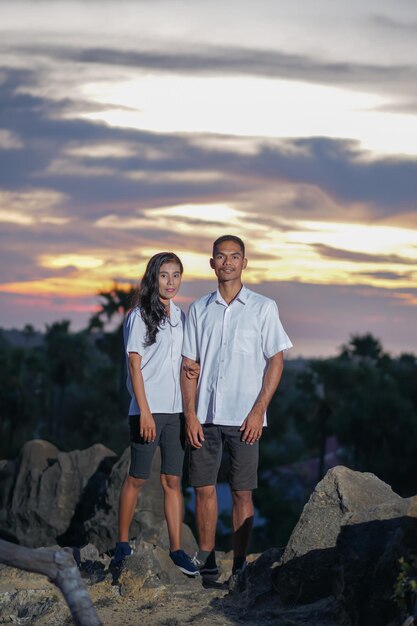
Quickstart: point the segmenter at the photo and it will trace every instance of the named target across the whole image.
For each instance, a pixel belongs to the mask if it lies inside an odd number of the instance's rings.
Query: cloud
[[[318,244],[311,244],[315,251],[321,256],[326,258],[347,260],[358,263],[375,264],[391,264],[412,265],[417,267],[417,260],[395,254],[381,255],[362,253],[346,250],[339,249],[329,246],[316,243]],[[382,272],[378,273],[369,273],[366,275],[372,275],[382,277],[387,273]],[[400,276],[395,273],[396,278]]]
[[[238,150],[239,137],[229,143],[220,136],[218,142],[206,142],[206,135],[161,134],[127,129],[110,128],[103,124],[59,117],[60,102],[54,102],[54,113],[51,118],[48,99],[22,94],[18,89],[23,84],[36,82],[38,74],[9,69],[0,88],[1,107],[0,127],[7,126],[15,136],[24,136],[25,150],[0,151],[0,185],[6,189],[27,188],[36,185],[54,190],[67,198],[65,205],[71,215],[93,220],[112,214],[116,205],[118,214],[132,215],[132,211],[147,207],[206,201],[220,198],[245,204],[242,198],[257,197],[259,203],[275,216],[281,214],[281,210],[274,201],[274,196],[283,211],[286,205],[293,216],[311,214],[317,217],[339,219],[378,219],[414,211],[417,199],[417,160],[408,157],[368,159],[355,142],[322,138],[310,138],[284,141],[255,139],[253,152]],[[106,154],[105,147],[113,144],[118,146],[119,154]],[[242,144],[247,146],[248,138],[243,138]],[[286,198],[281,197],[284,189],[287,194]]]
[[[195,45],[168,47],[159,50],[139,49],[122,50],[118,48],[93,47],[81,49],[74,46],[57,46],[52,44],[47,46],[37,45],[13,47],[13,52],[25,55],[41,55],[48,58],[64,60],[86,65],[114,66],[167,73],[205,76],[253,76],[329,85],[348,86],[355,89],[385,91],[398,94],[398,88],[402,86],[405,92],[409,91],[410,81],[415,82],[417,78],[417,67],[414,63],[404,64],[393,64],[361,63],[325,60],[302,54],[291,54],[278,50],[231,46]],[[383,25],[394,25],[393,21],[382,17],[374,19],[376,24]]]
[[[20,149],[23,147],[23,143],[19,137],[15,134],[6,129],[0,129],[0,150],[11,150]]]
[[[385,31],[395,32],[401,34],[401,36],[408,35],[415,37],[417,34],[417,21],[403,21],[384,15],[378,14],[371,17],[371,22]]]
[[[414,274],[411,272],[402,272],[384,271],[379,272],[361,272],[361,275],[368,276],[374,278],[385,280],[390,280],[394,281],[408,279]]]

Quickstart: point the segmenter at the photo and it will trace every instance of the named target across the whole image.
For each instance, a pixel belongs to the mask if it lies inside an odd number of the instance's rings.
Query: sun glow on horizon
[[[39,259],[40,266],[48,268],[60,268],[73,267],[79,269],[90,269],[97,268],[103,265],[104,261],[101,259],[96,258],[89,255],[73,254],[66,254],[62,255],[42,255]]]

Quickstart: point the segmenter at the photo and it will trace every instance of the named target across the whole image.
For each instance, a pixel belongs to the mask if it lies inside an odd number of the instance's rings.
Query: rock
[[[135,550],[133,555],[125,560],[118,582],[121,595],[134,598],[140,598],[145,602],[153,601],[164,591],[167,586],[184,587],[194,586],[195,589],[201,588],[201,581],[186,576],[173,564],[167,551],[147,542],[141,541]]]
[[[79,550],[79,561],[80,563],[100,561],[100,557],[97,547],[92,544],[88,544]]]
[[[198,550],[198,544],[189,526],[183,523],[182,526],[182,536],[181,547],[188,555],[193,556]],[[163,549],[167,551],[169,550],[169,539],[166,521],[164,519],[156,529],[155,538],[154,543]]]
[[[96,483],[97,474],[102,473],[102,467],[110,464],[116,455],[102,444],[96,444],[85,450],[77,450],[67,453],[61,452],[51,443],[40,440],[34,440],[24,444],[18,461],[5,466],[0,476],[2,499],[6,505],[1,518],[1,528],[4,533],[8,533],[20,543],[29,547],[47,546],[57,542],[61,536],[69,531],[77,509],[83,502],[83,497],[91,488],[91,483]]]
[[[411,517],[410,501],[395,494],[390,487],[372,474],[356,472],[340,466],[331,469],[317,486],[305,507],[277,567],[272,574],[273,585],[280,600],[285,603],[310,603],[333,595],[344,600],[349,609],[353,621],[365,615],[367,620],[358,623],[387,623],[396,610],[392,600],[392,592],[398,567],[398,559],[416,539],[416,520]]]
[[[257,604],[266,596],[270,594],[274,591],[271,575],[273,566],[278,562],[282,555],[283,550],[278,548],[270,548],[263,553],[253,562],[248,564],[241,574],[230,577],[229,588],[231,594],[235,596],[240,605],[251,607]]]

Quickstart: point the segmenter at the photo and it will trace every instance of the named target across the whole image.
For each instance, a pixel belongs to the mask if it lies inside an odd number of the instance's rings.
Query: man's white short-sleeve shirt
[[[177,413],[183,410],[180,382],[181,364],[181,352],[185,319],[184,313],[171,300],[170,305],[170,317],[161,325],[156,337],[156,342],[150,346],[145,346],[147,330],[139,308],[135,308],[127,317],[124,324],[124,339],[127,359],[130,352],[136,352],[142,357],[141,368],[147,400],[152,413]],[[131,396],[129,415],[135,415],[140,413],[134,394],[129,370],[127,366],[127,387]]]
[[[292,344],[281,323],[276,302],[243,286],[238,295],[228,306],[218,290],[197,300],[190,307],[185,326],[182,355],[200,363],[200,372],[197,389],[197,415],[200,422],[227,425],[241,425],[253,406],[261,390],[265,370],[269,358],[281,351],[291,348]]]

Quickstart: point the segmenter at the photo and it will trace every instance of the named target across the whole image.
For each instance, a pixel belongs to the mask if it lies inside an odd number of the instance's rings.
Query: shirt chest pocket
[[[257,350],[258,340],[258,333],[254,330],[241,330],[237,329],[234,339],[233,346],[234,351],[240,354],[255,355]]]

